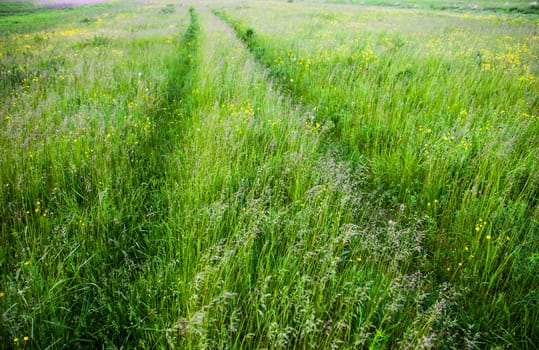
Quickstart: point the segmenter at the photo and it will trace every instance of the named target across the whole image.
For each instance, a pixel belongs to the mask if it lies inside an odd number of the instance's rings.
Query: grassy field
[[[343,4],[387,6],[394,7],[417,8],[440,10],[463,11],[469,11],[480,12],[484,11],[505,13],[528,14],[539,14],[539,7],[537,1],[525,1],[485,0],[479,0],[475,1],[467,0],[399,0],[395,1],[389,0],[329,0],[326,2]],[[295,0],[286,0],[292,2]]]
[[[26,3],[0,3],[0,348],[313,349],[538,349],[539,334],[539,18],[531,11],[460,10],[443,2],[409,1],[393,7],[383,3],[208,0],[202,3],[139,0],[70,8],[44,8]],[[508,8],[527,9],[536,5],[511,2]]]

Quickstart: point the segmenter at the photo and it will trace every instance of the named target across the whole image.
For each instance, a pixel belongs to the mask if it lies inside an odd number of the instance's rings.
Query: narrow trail
[[[250,53],[248,48],[245,43],[238,39],[236,32],[231,26],[215,15],[209,7],[205,5],[197,5],[196,10],[203,16],[205,35],[211,40],[205,40],[204,46],[200,51],[204,53],[203,58],[205,66],[213,69],[208,71],[202,83],[208,83],[220,75],[218,71],[223,69],[227,70],[234,66],[226,62],[238,55],[242,56],[247,54],[247,57],[242,57],[241,69],[229,77],[233,78],[237,86],[242,86],[242,82],[247,86],[252,85],[255,81],[257,90],[267,90],[266,99],[273,99],[276,101],[284,101],[295,113],[298,108],[296,103],[287,98],[271,80],[265,67],[258,62]],[[242,90],[242,98],[249,99],[249,91]],[[228,42],[229,47],[225,49],[226,53],[223,56],[223,43]],[[214,61],[219,61],[220,64],[216,66],[211,66]],[[215,81],[212,83],[217,83],[220,81]],[[305,110],[304,106],[301,110]]]
[[[294,313],[282,305],[278,289],[267,289],[267,281],[278,269],[283,271],[277,278],[288,288],[300,289],[303,259],[294,243],[313,244],[320,250],[328,248],[325,240],[337,234],[342,221],[346,221],[346,213],[334,214],[334,210],[348,205],[342,201],[322,205],[314,211],[303,210],[309,198],[330,196],[328,187],[338,192],[345,182],[337,183],[340,168],[332,168],[336,163],[326,159],[322,165],[317,153],[319,134],[309,129],[301,112],[277,90],[269,80],[264,68],[257,63],[243,43],[237,39],[234,30],[218,18],[205,6],[199,5],[194,8],[200,16],[200,60],[196,75],[197,82],[189,98],[191,121],[177,157],[180,171],[176,192],[170,193],[177,206],[171,206],[171,222],[181,222],[181,244],[182,274],[177,283],[180,293],[178,318],[167,331],[167,341],[171,347],[185,348],[206,346],[221,348],[235,346],[260,347],[272,340],[266,339],[272,321],[271,317],[258,319],[255,324],[248,315],[265,312],[264,299],[271,295],[277,318],[286,318]],[[335,263],[317,263],[311,275],[334,276]],[[335,227],[332,233],[318,231],[327,221]],[[335,260],[341,252],[330,247],[331,251],[324,259]],[[165,276],[177,275],[176,267],[164,272]],[[305,293],[323,293],[323,289],[316,288]],[[308,317],[298,313],[298,321]],[[293,329],[284,324],[289,334]],[[298,237],[300,230],[307,232]],[[250,340],[243,340],[250,333]]]

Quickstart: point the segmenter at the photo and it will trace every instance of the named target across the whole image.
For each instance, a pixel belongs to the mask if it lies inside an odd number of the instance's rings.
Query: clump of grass
[[[160,9],[160,13],[165,14],[170,14],[175,12],[175,9],[173,4],[167,4],[166,6]]]

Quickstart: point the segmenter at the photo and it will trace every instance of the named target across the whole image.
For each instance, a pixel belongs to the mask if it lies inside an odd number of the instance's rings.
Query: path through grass
[[[0,212],[2,245],[0,251],[0,343],[31,348],[280,348],[477,348],[498,346],[534,349],[537,337],[538,164],[537,153],[537,44],[534,17],[460,14],[418,10],[302,3],[252,2],[243,7],[228,1],[208,2],[222,20],[203,5],[170,4],[158,0],[76,8],[66,18],[62,9],[0,16],[2,54],[0,58]]]

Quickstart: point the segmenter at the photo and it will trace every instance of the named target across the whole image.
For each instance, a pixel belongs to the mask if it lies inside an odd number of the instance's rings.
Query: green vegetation
[[[337,146],[343,160],[350,161],[365,172],[364,191],[370,194],[372,206],[378,205],[401,216],[400,220],[391,219],[397,226],[410,227],[420,219],[425,237],[421,245],[421,256],[400,269],[401,273],[427,272],[432,283],[451,283],[461,296],[454,301],[456,322],[463,332],[469,326],[480,332],[482,341],[497,343],[500,337],[507,343],[517,343],[521,347],[538,337],[536,293],[537,275],[536,255],[538,234],[539,160],[537,156],[539,121],[537,114],[539,105],[537,76],[538,38],[535,34],[537,19],[504,18],[511,24],[500,26],[497,16],[438,14],[414,10],[348,8],[347,14],[332,6],[322,6],[301,11],[261,5],[219,12],[235,29],[251,50],[295,99],[313,107],[315,124],[332,128],[331,142]]]
[[[532,1],[480,0],[476,1],[464,0],[455,0],[451,1],[445,0],[401,0],[397,1],[385,0],[329,0],[326,2],[344,4],[386,6],[412,8],[419,8],[441,10],[464,11],[485,11],[511,13],[524,14],[539,14],[539,7],[537,3]]]
[[[63,8],[55,9],[39,7],[29,2],[12,2],[4,3],[0,2],[0,34],[15,33],[27,34],[44,30],[52,30],[67,27],[72,28],[77,21],[84,24],[88,24],[90,20],[87,16],[97,17],[100,16],[106,17],[119,10],[121,5],[113,7],[109,4],[102,4],[78,8]]]
[[[27,2],[3,2],[1,3],[0,4],[0,16],[12,15],[15,14],[22,13],[26,14],[36,10],[36,6],[31,3]]]
[[[23,348],[168,348],[189,349],[324,348],[415,349],[535,348],[539,337],[539,155],[539,53],[538,18],[534,15],[442,12],[435,10],[301,2],[252,2],[212,1],[189,8],[186,4],[156,0],[62,9],[7,7],[0,17],[0,285],[0,344]]]

